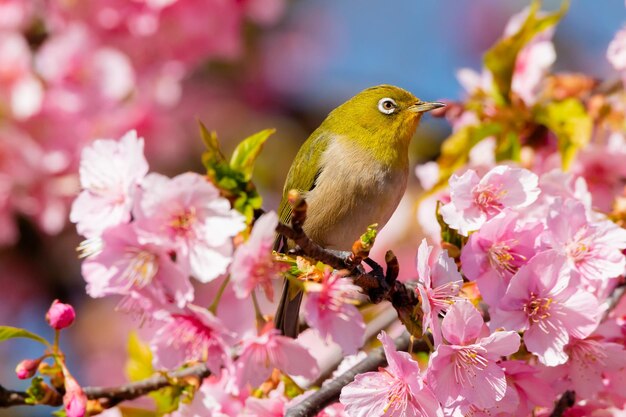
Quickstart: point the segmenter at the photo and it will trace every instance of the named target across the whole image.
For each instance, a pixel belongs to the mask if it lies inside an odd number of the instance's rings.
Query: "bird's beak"
[[[439,102],[422,102],[420,101],[409,107],[407,108],[413,112],[418,113],[423,113],[439,108],[447,106],[443,103]]]

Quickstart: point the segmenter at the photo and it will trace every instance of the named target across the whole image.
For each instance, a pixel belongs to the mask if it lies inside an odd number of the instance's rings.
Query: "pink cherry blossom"
[[[481,315],[469,301],[458,301],[448,311],[442,322],[442,334],[448,344],[440,344],[431,356],[428,372],[428,381],[441,404],[448,406],[454,403],[459,397],[480,408],[488,408],[493,406],[505,396],[506,382],[504,372],[496,362],[503,356],[511,355],[519,349],[520,336],[514,331],[497,331],[490,335]]]
[[[346,354],[355,354],[363,344],[365,325],[361,314],[355,305],[361,293],[360,287],[354,285],[351,279],[343,277],[329,268],[325,271],[321,283],[305,282],[307,297],[304,306],[304,315],[308,324],[319,332],[320,336],[325,339],[331,339],[339,345]]]
[[[621,73],[624,83],[626,83],[626,25],[617,33],[615,37],[609,45],[607,52],[607,57],[609,61],[617,71]]]
[[[464,275],[471,281],[476,281],[483,299],[490,305],[496,305],[504,294],[511,278],[518,269],[534,256],[538,249],[538,237],[545,227],[540,223],[525,225],[520,221],[518,213],[506,210],[485,223],[481,229],[471,235],[461,254],[461,262]]]
[[[155,173],[149,175],[142,181],[142,189],[136,202],[133,212],[136,218],[137,227],[143,230],[145,239],[170,248],[176,251],[177,260],[183,267],[188,268],[195,277],[202,282],[208,282],[225,273],[231,260],[233,249],[232,238],[245,228],[244,217],[231,209],[230,204],[206,178],[198,174],[187,172],[171,179]]]
[[[571,266],[580,273],[583,284],[594,290],[600,290],[607,286],[608,280],[624,273],[626,266],[626,258],[622,252],[626,247],[626,230],[607,220],[588,222],[585,208],[582,203],[571,199],[563,200],[558,198],[550,209],[547,225],[550,233],[546,234],[545,239],[552,248],[567,258]]]
[[[571,168],[572,173],[585,179],[593,199],[593,207],[607,214],[612,210],[615,197],[621,193],[626,182],[626,166],[623,162],[626,157],[626,136],[621,132],[613,132],[607,139],[607,144],[593,143],[586,147],[581,149]]]
[[[515,409],[508,411],[515,416],[526,417],[536,406],[547,407],[553,406],[557,393],[547,380],[543,378],[537,368],[519,360],[509,360],[500,363],[508,384],[504,399],[511,397],[511,403],[515,403]],[[498,408],[498,404],[496,404],[496,411]]]
[[[281,335],[279,331],[273,328],[270,322],[258,337],[247,337],[243,342],[241,353],[235,364],[238,384],[243,387],[247,384],[253,387],[257,387],[269,377],[273,369],[276,368],[290,375],[296,375],[311,379],[318,376],[319,370],[316,361],[306,348],[293,339]]]
[[[188,271],[172,260],[170,254],[163,248],[151,243],[141,243],[134,224],[124,224],[105,230],[101,242],[102,248],[95,254],[86,258],[82,265],[82,272],[87,285],[87,293],[93,297],[101,297],[113,294],[118,294],[126,296],[132,294],[148,297],[155,301],[157,305],[175,304],[181,308],[193,300],[194,291],[190,281]]]
[[[525,346],[530,352],[535,353],[543,364],[553,366],[564,363],[568,357],[564,349],[571,337],[585,338],[597,327],[599,310],[597,299],[591,294],[582,290],[579,285],[579,274],[568,266],[567,259],[553,251],[546,251],[536,255],[513,276],[505,294],[497,308],[492,311],[491,327],[496,328],[501,327],[512,330],[525,330],[524,337]]]
[[[623,372],[626,368],[626,351],[623,345],[605,341],[595,337],[584,339],[578,339],[572,338],[565,349],[569,357],[568,362],[562,366],[563,373],[574,391],[582,398],[591,398],[605,387],[616,373]],[[623,380],[619,378],[617,383],[622,384]]]
[[[151,349],[153,353],[153,362],[156,369],[174,369],[188,362],[205,362],[213,374],[220,374],[220,368],[224,365],[228,364],[229,360],[226,341],[230,336],[229,332],[217,318],[206,309],[194,305],[188,304],[183,311],[172,313],[162,311],[155,315],[156,319],[163,323],[151,341]]]
[[[342,389],[340,396],[340,401],[345,407],[345,413],[351,417],[383,416],[390,417],[412,416],[417,417],[443,417],[443,409],[428,386],[424,383],[419,366],[407,352],[397,352],[393,341],[383,330],[378,337],[382,343],[388,363],[388,367],[377,372],[369,372],[357,375],[353,381]]]
[[[262,287],[269,301],[273,300],[273,283],[289,266],[274,261],[272,254],[272,248],[274,243],[278,221],[278,217],[275,212],[270,212],[261,216],[256,222],[248,240],[236,249],[230,269],[233,288],[238,298],[246,298],[258,286]]]
[[[511,168],[507,166],[497,166],[484,175],[482,179],[472,170],[468,170],[461,176],[454,175],[449,179],[451,202],[441,207],[440,212],[445,222],[465,237],[472,231],[477,230],[488,220],[492,218],[506,208],[522,208],[528,206],[536,200],[540,192],[538,186],[538,177],[529,171],[518,168]]]
[[[439,321],[439,315],[447,311],[450,306],[459,298],[458,294],[462,285],[462,278],[453,259],[448,256],[447,251],[442,251],[435,256],[433,249],[424,238],[418,248],[417,263],[418,282],[417,290],[421,300],[421,305],[424,313],[422,326],[424,330],[431,328],[436,346],[441,343],[441,331]]]
[[[262,398],[248,397],[246,401],[243,416],[250,417],[283,417],[285,414],[285,408],[287,401],[284,397],[280,396],[273,398]]]
[[[83,150],[80,165],[80,179],[83,190],[74,202],[70,215],[70,220],[77,224],[77,229],[79,233],[87,237],[94,237],[100,235],[106,228],[130,221],[130,214],[137,187],[148,171],[148,165],[143,153],[144,143],[143,138],[138,138],[135,131],[129,131],[118,141],[105,139],[97,140]]]
[[[175,411],[168,415],[172,417],[204,417],[208,416],[231,417],[238,417],[242,415],[245,399],[245,395],[236,395],[231,391],[229,386],[232,378],[227,372],[222,372],[205,378],[190,402],[181,401],[179,408]]]

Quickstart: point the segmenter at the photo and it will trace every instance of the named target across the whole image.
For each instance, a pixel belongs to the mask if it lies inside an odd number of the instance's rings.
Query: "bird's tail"
[[[275,317],[275,327],[280,330],[282,334],[289,337],[296,338],[299,332],[299,311],[303,296],[303,291],[299,290],[294,294],[291,294],[295,291],[290,290],[290,283],[288,279],[285,278],[282,293]]]

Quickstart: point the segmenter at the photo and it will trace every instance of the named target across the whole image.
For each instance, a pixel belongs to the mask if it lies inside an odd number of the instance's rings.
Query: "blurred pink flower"
[[[407,416],[424,417],[443,417],[443,409],[428,386],[424,383],[419,366],[407,352],[397,352],[393,340],[382,330],[378,338],[382,342],[386,358],[389,366],[376,372],[369,372],[357,375],[354,381],[342,388],[339,401],[345,406],[345,414],[351,417],[384,416],[391,417]]]
[[[86,21],[101,40],[125,52],[141,72],[157,68],[168,61],[179,61],[191,69],[205,60],[219,58],[236,58],[242,51],[241,32],[245,9],[238,2],[215,0],[144,0],[129,2],[125,0],[94,0],[87,2],[69,2],[54,0],[52,7],[60,21]]]
[[[126,296],[132,293],[141,297],[148,297],[155,302],[155,307],[164,307],[172,303],[181,308],[189,302],[193,301],[194,291],[190,281],[188,271],[172,260],[169,253],[165,249],[153,244],[140,242],[136,229],[133,224],[124,224],[104,230],[101,244],[101,249],[94,255],[87,257],[82,265],[82,273],[87,285],[87,293],[92,297],[101,297],[113,294],[117,294]]]
[[[25,29],[32,19],[36,3],[31,0],[4,0],[0,2],[0,30],[21,30]]]
[[[227,345],[224,338],[230,338],[230,333],[216,317],[206,309],[195,305],[187,304],[186,308],[179,312],[171,313],[164,311],[157,312],[154,318],[163,323],[155,335],[150,344],[153,355],[153,362],[156,369],[175,369],[188,362],[205,362],[213,374],[220,374],[222,366],[228,364],[230,359],[227,353]]]
[[[247,17],[255,22],[255,23],[263,25],[268,25],[276,23],[280,17],[284,14],[287,5],[285,0],[243,0],[243,3]]]
[[[594,208],[608,214],[612,210],[615,197],[621,194],[626,183],[626,166],[623,162],[626,158],[626,136],[621,132],[613,132],[607,139],[607,144],[591,144],[580,150],[575,161],[573,162],[571,171],[574,175],[584,177],[591,193]]]
[[[248,337],[243,340],[241,353],[235,363],[238,383],[240,387],[245,387],[248,383],[252,388],[257,387],[267,379],[275,367],[289,375],[296,375],[311,379],[318,376],[319,370],[316,361],[306,348],[293,339],[281,335],[279,331],[273,328],[271,323],[267,324],[261,334],[255,337]]]
[[[457,301],[448,311],[442,322],[442,334],[448,344],[440,344],[435,352],[431,355],[427,379],[438,399],[445,406],[451,405],[460,397],[465,401],[480,408],[488,408],[493,406],[505,396],[506,382],[504,372],[496,362],[503,356],[511,355],[519,350],[520,336],[515,331],[497,331],[490,335],[481,315],[469,301]]]
[[[149,174],[144,180],[133,211],[137,227],[142,230],[139,239],[161,245],[176,251],[177,260],[184,268],[188,268],[199,281],[207,283],[225,273],[231,261],[233,249],[232,238],[245,228],[245,221],[243,216],[231,209],[229,201],[222,197],[216,187],[203,176],[189,172],[177,176],[171,179],[156,173]]]
[[[449,257],[447,251],[440,251],[436,257],[432,247],[423,239],[418,249],[417,262],[417,273],[418,277],[417,290],[420,297],[423,314],[423,331],[431,327],[435,345],[441,344],[441,327],[439,321],[439,316],[447,311],[450,306],[456,301],[463,282],[462,278],[453,259]]]
[[[462,176],[452,175],[449,181],[450,187],[451,202],[441,207],[440,212],[445,222],[466,237],[470,231],[478,230],[485,222],[506,208],[522,208],[528,206],[536,200],[540,192],[538,186],[538,177],[530,171],[518,168],[511,168],[507,166],[497,166],[485,174],[481,180],[474,170],[467,170]]]
[[[57,330],[61,330],[66,328],[72,325],[74,321],[76,316],[74,308],[69,304],[62,303],[57,299],[55,299],[46,314],[46,320],[53,329]]]
[[[471,234],[467,243],[463,248],[461,255],[461,264],[464,275],[471,281],[476,281],[483,299],[490,305],[497,305],[504,294],[511,278],[519,268],[530,260],[538,250],[538,237],[545,227],[540,223],[525,225],[520,221],[518,213],[506,210],[487,222],[477,231]]]
[[[550,68],[556,59],[556,54],[552,40],[554,32],[554,28],[548,28],[534,36],[519,52],[516,58],[512,79],[511,90],[519,96],[528,106],[532,106],[537,100],[541,85]],[[509,21],[504,32],[504,36],[511,36],[518,32],[528,16],[528,8],[512,17]]]
[[[609,45],[607,52],[607,58],[616,70],[621,73],[623,81],[626,85],[626,26],[619,31]]]
[[[491,316],[491,328],[501,327],[511,330],[525,330],[524,342],[527,349],[538,356],[540,362],[548,366],[554,366],[567,362],[568,356],[564,349],[571,337],[585,338],[597,327],[599,311],[598,301],[593,295],[580,288],[578,274],[567,265],[567,259],[553,251],[546,251],[536,255],[513,276],[505,294],[498,307],[493,310]]]
[[[135,85],[135,75],[131,60],[121,52],[111,47],[100,45],[87,26],[83,23],[72,22],[53,34],[36,53],[35,60],[35,67],[38,73],[45,81],[47,86],[46,105],[59,111],[77,114],[83,117],[93,117],[93,113],[101,112],[105,108],[120,102],[130,94]]]
[[[273,288],[274,280],[281,277],[281,272],[286,270],[289,266],[273,261],[272,250],[276,234],[276,227],[278,223],[278,218],[275,212],[268,212],[260,217],[255,223],[249,238],[246,242],[240,245],[235,251],[230,269],[233,288],[238,298],[246,298],[259,286],[263,289],[267,298],[273,302]]]
[[[361,288],[355,285],[352,280],[328,268],[324,273],[321,283],[311,282],[305,282],[305,288],[307,296],[304,306],[304,315],[308,324],[319,332],[320,336],[325,339],[331,339],[340,346],[346,354],[355,354],[363,344],[364,340],[365,325],[361,314],[355,305],[361,293]]]
[[[622,252],[626,247],[626,230],[607,220],[588,222],[585,207],[579,201],[570,199],[557,199],[551,207],[547,223],[547,229],[549,233],[545,234],[546,241],[553,249],[567,258],[571,267],[580,273],[582,284],[593,290],[601,290],[606,287],[609,280],[624,273],[626,266],[626,258]]]
[[[144,138],[138,138],[134,130],[125,134],[119,141],[104,139],[97,140],[87,147],[83,148],[80,163],[80,180],[83,190],[73,203],[69,219],[76,224],[77,230],[81,235],[88,237],[95,237],[100,235],[106,228],[130,221],[133,202],[138,186],[148,171],[148,165],[144,155]]]
[[[43,98],[43,86],[32,70],[32,53],[26,40],[20,32],[0,31],[0,96],[9,103],[12,115],[19,120],[26,119],[35,114],[41,109]],[[2,13],[2,6],[0,2],[0,13]]]

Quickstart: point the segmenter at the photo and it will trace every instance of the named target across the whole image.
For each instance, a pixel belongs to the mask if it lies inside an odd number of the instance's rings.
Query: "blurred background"
[[[139,324],[115,309],[116,300],[95,300],[87,298],[75,249],[81,240],[68,220],[70,203],[78,191],[77,168],[81,148],[95,138],[117,138],[133,127],[145,140],[150,170],[173,175],[189,170],[202,172],[198,119],[218,134],[227,154],[243,137],[268,127],[278,128],[258,161],[255,177],[267,210],[276,209],[286,173],[299,146],[332,109],[362,89],[380,83],[396,84],[427,100],[454,99],[464,94],[454,75],[460,67],[480,69],[482,53],[500,36],[508,19],[528,5],[528,1],[460,0],[449,1],[303,0],[96,0],[85,2],[69,0],[0,0],[0,288],[0,324],[22,327],[51,337],[43,316],[54,298],[76,305],[78,320],[62,340],[79,383],[86,385],[111,385],[123,383],[127,332]],[[607,45],[626,20],[624,0],[572,1],[570,11],[556,30],[557,71],[584,72],[602,78],[614,76],[605,57]],[[403,275],[413,275],[416,248],[421,236],[414,219],[418,187],[414,178],[402,206],[377,245],[379,250],[393,249],[401,258]],[[19,390],[27,385],[15,377],[14,368],[18,361],[40,355],[40,347],[29,341],[11,341],[0,345],[0,385]],[[450,133],[446,121],[426,116],[412,144],[411,157],[415,164],[435,158],[439,143]],[[49,408],[0,410],[0,416],[50,416]],[[561,2],[545,0],[544,9],[557,9]]]

